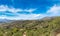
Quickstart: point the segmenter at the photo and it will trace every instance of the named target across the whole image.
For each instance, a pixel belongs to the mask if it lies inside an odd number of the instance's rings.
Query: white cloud
[[[48,13],[56,14],[60,13],[60,6],[55,5],[51,7],[47,12]]]
[[[3,15],[0,15],[0,19],[5,19],[16,20],[20,20],[18,19],[22,20],[21,19],[25,20],[29,19],[28,20],[34,19],[38,19],[40,15],[41,17],[41,14],[33,14],[31,12],[35,11],[36,9],[31,8],[29,9],[22,9],[18,8],[10,7],[6,5],[0,5],[0,12],[4,12],[8,11],[13,13],[10,13],[10,14],[14,14],[14,16],[6,16],[9,15],[9,13],[7,13]],[[21,14],[20,14],[16,12],[30,12],[32,14]]]
[[[24,11],[28,12],[32,12],[36,10],[37,9],[25,9]]]
[[[7,11],[8,7],[4,5],[0,5],[0,11]]]
[[[20,19],[27,20],[32,20],[40,18],[42,15],[40,14],[18,14],[20,15],[16,14],[17,16],[12,17],[10,16],[11,17],[4,15],[0,16],[0,19],[4,19],[15,20],[22,20]]]
[[[4,12],[7,11],[15,13],[20,12],[32,12],[36,10],[37,9],[30,8],[32,9],[24,9],[24,10],[19,8],[9,7],[6,5],[0,5],[0,12]]]
[[[15,13],[15,12],[19,12],[24,11],[22,9],[18,9],[11,7],[6,6],[8,5],[0,5],[0,12],[4,12],[7,11]]]
[[[21,9],[9,8],[7,11],[15,13],[24,11]]]
[[[1,15],[0,18],[1,19],[5,19],[7,17],[5,15]]]

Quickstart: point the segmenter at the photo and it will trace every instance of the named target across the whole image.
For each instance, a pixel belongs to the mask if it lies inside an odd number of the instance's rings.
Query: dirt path
[[[60,36],[60,33],[59,33],[55,36]]]
[[[26,32],[25,33],[24,31],[23,36],[26,36]]]

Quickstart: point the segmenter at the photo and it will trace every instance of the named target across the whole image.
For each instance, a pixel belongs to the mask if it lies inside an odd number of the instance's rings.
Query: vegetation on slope
[[[48,19],[45,18],[45,19],[43,18],[42,20],[25,20],[25,21],[15,21],[10,23],[2,24],[0,25],[0,36],[55,36],[55,34],[57,34],[57,31],[59,32],[60,30],[57,30],[57,29],[60,29],[60,17],[54,17],[54,18],[50,18],[50,19],[48,18]],[[44,20],[43,20],[44,19]]]

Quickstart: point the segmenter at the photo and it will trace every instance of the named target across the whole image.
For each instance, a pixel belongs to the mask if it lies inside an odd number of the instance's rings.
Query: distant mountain
[[[0,23],[7,23],[12,21],[13,20],[4,19],[0,19]]]
[[[56,16],[52,17],[45,17],[40,19],[34,20],[14,20],[4,19],[0,19],[0,23],[10,23],[8,22],[16,23],[20,23],[18,24],[25,22],[23,23],[30,21],[28,22],[33,21],[31,22],[36,21],[34,22],[39,21],[45,21],[49,20],[49,21],[54,19],[58,17],[59,19],[60,17],[59,16]]]

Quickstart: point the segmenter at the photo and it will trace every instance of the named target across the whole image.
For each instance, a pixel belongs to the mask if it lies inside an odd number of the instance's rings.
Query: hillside
[[[0,24],[0,33],[1,31],[0,36],[25,36],[23,35],[28,36],[56,36],[58,32],[59,34],[60,32],[60,17],[59,16],[57,17],[47,17],[37,20],[18,20],[8,23]]]

